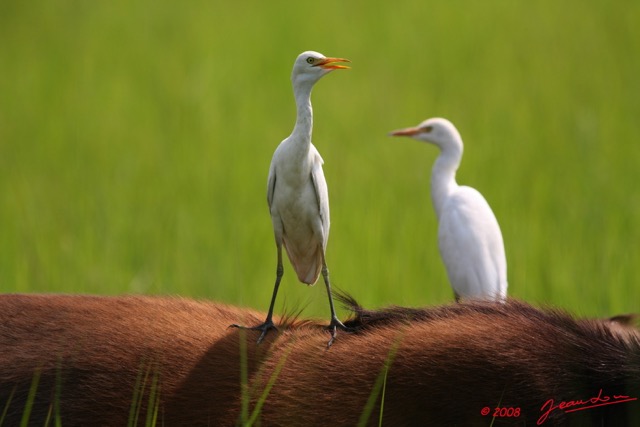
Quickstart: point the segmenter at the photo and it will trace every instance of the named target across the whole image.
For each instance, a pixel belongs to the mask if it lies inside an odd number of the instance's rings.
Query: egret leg
[[[278,259],[277,263],[276,280],[267,317],[264,323],[253,327],[247,327],[236,324],[232,324],[231,327],[253,330],[258,330],[262,332],[257,341],[257,345],[261,343],[269,330],[273,329],[277,331],[277,328],[273,322],[272,319],[273,312],[277,294],[281,279],[283,275],[282,252],[281,245],[277,246]]]
[[[324,251],[322,251],[322,274],[326,287],[329,300],[330,307],[331,313],[331,320],[328,328],[331,334],[331,337],[327,345],[327,349],[331,347],[336,337],[336,333],[338,328],[344,331],[351,331],[351,329],[344,325],[338,318],[335,311],[332,295],[329,277],[329,273],[327,265],[325,259]]]

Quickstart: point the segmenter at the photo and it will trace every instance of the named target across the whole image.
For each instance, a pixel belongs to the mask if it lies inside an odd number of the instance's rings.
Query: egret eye
[[[422,128],[422,131],[426,133],[430,133],[433,129],[433,126],[426,126]]]
[[[314,64],[315,60],[316,59],[312,57],[308,57],[306,61],[308,62],[306,63],[313,64]]]

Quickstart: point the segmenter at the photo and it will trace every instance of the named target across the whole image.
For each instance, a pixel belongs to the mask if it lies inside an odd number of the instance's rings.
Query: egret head
[[[350,62],[349,60],[342,58],[326,57],[320,53],[313,51],[307,51],[300,54],[296,59],[292,72],[291,78],[294,85],[299,84],[304,82],[312,84],[316,82],[323,76],[336,69],[348,69],[348,66],[336,64],[336,62]]]
[[[417,126],[397,130],[390,133],[391,136],[408,136],[421,141],[433,143],[442,149],[452,145],[461,145],[461,138],[459,133],[453,124],[445,118],[431,118],[424,121]]]

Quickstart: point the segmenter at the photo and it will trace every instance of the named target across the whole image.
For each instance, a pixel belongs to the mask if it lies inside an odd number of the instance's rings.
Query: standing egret
[[[442,151],[433,166],[431,178],[431,192],[432,200],[439,223],[438,236],[439,249],[457,302],[461,298],[474,298],[502,300],[507,296],[507,269],[503,239],[496,217],[484,197],[474,188],[458,185],[455,178],[463,153],[463,143],[459,133],[452,123],[442,118],[431,118],[414,127],[393,131],[391,136],[408,136],[418,140],[434,144]]]
[[[262,341],[270,329],[277,329],[271,319],[280,282],[283,275],[282,246],[284,245],[292,265],[300,281],[309,285],[315,284],[321,272],[326,286],[331,312],[329,348],[334,341],[337,328],[348,330],[337,317],[334,307],[325,255],[330,225],[328,191],[322,167],[323,159],[311,141],[313,122],[312,107],[310,98],[313,85],[332,70],[350,68],[335,62],[351,62],[347,59],[327,57],[315,51],[306,51],[299,55],[294,63],[291,77],[297,109],[297,119],[291,135],[282,141],[275,151],[271,163],[268,177],[267,198],[273,225],[277,252],[277,268],[275,285],[267,317],[264,323],[247,329],[262,330],[258,343]]]

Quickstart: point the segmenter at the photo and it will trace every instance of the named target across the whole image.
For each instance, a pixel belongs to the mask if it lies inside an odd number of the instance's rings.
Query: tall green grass
[[[364,427],[368,425],[374,408],[380,395],[378,426],[382,426],[382,421],[384,413],[384,407],[387,379],[389,369],[392,365],[399,347],[404,337],[405,330],[401,330],[392,344],[385,360],[384,359],[383,367],[374,384],[368,399],[359,417],[357,425],[359,427]]]
[[[324,157],[331,198],[332,222],[327,258],[334,284],[356,296],[365,306],[438,304],[452,299],[436,244],[436,222],[429,199],[429,171],[437,152],[432,146],[387,138],[388,130],[414,124],[430,116],[446,116],[458,126],[467,145],[458,181],[478,188],[490,202],[501,224],[506,244],[511,296],[562,306],[582,314],[599,315],[637,310],[640,293],[636,264],[640,258],[640,190],[636,184],[640,154],[640,3],[632,1],[446,2],[403,1],[377,4],[331,0],[320,2],[141,2],[13,1],[0,2],[0,292],[166,293],[214,299],[266,309],[274,281],[276,255],[265,198],[266,176],[272,151],[293,127],[295,110],[288,76],[295,56],[307,48],[353,60],[352,70],[332,73],[317,85],[313,95],[315,117],[314,142]],[[296,305],[311,301],[305,315],[329,316],[324,289],[301,287],[287,266],[278,304]]]
[[[35,398],[41,372],[37,369],[34,373],[25,404],[23,413],[20,424],[20,427],[27,427],[29,423],[29,419]]]
[[[158,415],[160,408],[160,400],[161,388],[158,367],[155,363],[142,362],[140,366],[134,387],[132,397],[127,424],[128,427],[136,426],[140,425],[141,415],[146,410],[146,416],[143,424],[148,427],[157,425],[158,421]]]

